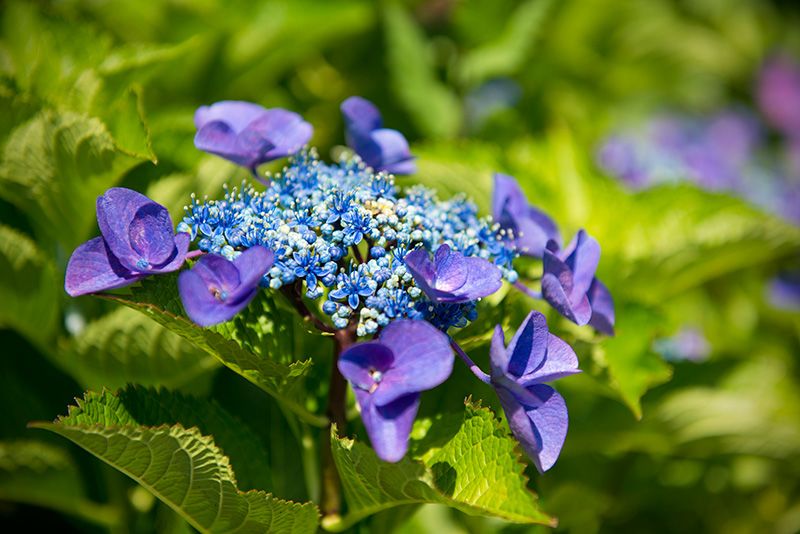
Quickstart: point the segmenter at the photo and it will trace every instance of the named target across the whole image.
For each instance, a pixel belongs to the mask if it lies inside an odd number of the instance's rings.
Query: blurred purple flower
[[[257,245],[246,250],[231,262],[221,255],[209,254],[200,257],[192,269],[181,273],[178,280],[178,289],[185,310],[192,321],[201,326],[209,326],[230,320],[239,312],[255,297],[262,277],[272,266],[275,257],[271,250]]]
[[[494,219],[505,229],[512,233],[512,240],[520,254],[537,257],[542,257],[545,246],[550,239],[560,243],[560,239],[556,225],[545,213],[529,204],[517,181],[513,177],[499,173],[495,173],[492,203],[492,211]]]
[[[446,243],[437,248],[432,262],[427,251],[421,247],[408,253],[403,259],[417,284],[432,301],[439,303],[463,303],[493,294],[502,286],[502,273],[495,265],[484,259],[476,257],[466,257],[459,252],[453,251]]]
[[[501,325],[496,326],[490,349],[491,363],[491,383],[495,388],[512,431],[514,435],[540,472],[550,469],[557,460],[565,440],[568,424],[568,414],[564,399],[551,387],[543,383],[580,372],[576,355],[566,342],[549,333],[545,316],[533,310],[525,319],[506,348]]]
[[[171,218],[166,208],[135,191],[123,188],[111,188],[97,199],[96,207],[98,224],[102,235],[90,240],[76,248],[68,262],[65,280],[65,290],[71,297],[126,286],[148,275],[175,271],[182,266],[189,246],[189,236],[183,233],[175,235]]]
[[[560,252],[558,246],[553,240],[549,242],[543,257],[543,276],[541,282],[543,298],[567,318],[579,325],[590,324],[598,330],[612,336],[615,319],[613,299],[605,286],[594,277],[600,259],[600,247],[596,240],[587,234],[584,230],[580,230],[566,249]]]
[[[654,344],[654,350],[662,356],[665,360],[672,361],[690,361],[699,362],[708,358],[711,348],[709,343],[701,330],[693,327],[683,327],[676,334],[668,338],[657,339]]]
[[[788,311],[800,311],[800,271],[781,273],[772,280],[768,287],[768,298],[773,307]]]
[[[195,111],[194,122],[198,130],[194,142],[198,149],[217,155],[249,169],[254,173],[257,166],[263,163],[291,155],[303,147],[311,137],[314,128],[296,113],[279,108],[266,109],[254,103],[239,101],[222,101],[208,106],[202,106]]]
[[[800,137],[800,65],[787,55],[777,55],[768,59],[764,64],[761,70],[757,87],[759,107],[769,122],[776,128],[791,137]]]
[[[396,320],[384,328],[377,341],[355,344],[340,355],[338,367],[343,376],[351,383],[361,410],[361,416],[373,447],[380,459],[390,462],[397,462],[405,455],[408,445],[408,438],[420,403],[420,392],[434,388],[445,381],[452,374],[453,356],[447,336],[427,322],[416,320]]]
[[[398,131],[382,127],[382,118],[376,106],[371,102],[361,97],[354,96],[345,100],[340,107],[345,123],[347,144],[359,155],[364,162],[376,171],[384,171],[398,175],[413,174],[416,170],[415,158],[411,155],[408,143],[404,136]]]

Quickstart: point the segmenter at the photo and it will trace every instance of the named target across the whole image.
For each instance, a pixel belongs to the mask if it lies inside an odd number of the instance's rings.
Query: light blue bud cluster
[[[302,284],[307,298],[320,301],[323,312],[330,316],[335,328],[345,328],[351,321],[356,323],[358,336],[373,334],[393,320],[401,318],[425,319],[444,330],[452,326],[462,327],[476,318],[475,303],[455,304],[436,304],[430,301],[417,286],[402,260],[408,252],[421,246],[432,252],[445,242],[463,255],[484,258],[496,264],[507,281],[514,282],[518,279],[511,262],[518,255],[513,247],[503,240],[503,231],[488,217],[478,217],[476,206],[461,195],[445,201],[438,200],[434,191],[422,186],[411,186],[401,195],[391,174],[373,172],[356,157],[333,164],[322,163],[312,149],[296,154],[282,172],[273,177],[270,186],[260,194],[250,183],[227,191],[222,200],[198,200],[194,196],[177,231],[188,233],[202,251],[220,254],[231,259],[247,248],[262,245],[274,251],[276,261],[261,283],[274,289]]]

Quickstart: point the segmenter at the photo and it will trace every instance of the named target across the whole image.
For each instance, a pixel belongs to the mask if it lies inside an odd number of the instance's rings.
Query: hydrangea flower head
[[[520,254],[537,257],[542,257],[547,242],[553,240],[560,244],[560,237],[556,226],[552,219],[539,209],[529,204],[517,181],[513,177],[497,172],[494,176],[494,186],[492,202],[492,211],[493,217],[505,230],[509,231],[513,243],[516,249]]]
[[[341,109],[345,123],[347,144],[358,154],[365,163],[377,171],[384,171],[398,175],[412,174],[416,172],[416,164],[412,155],[407,141],[401,133],[394,129],[383,128],[381,115],[376,106],[371,102],[361,97],[353,96],[342,102]]]
[[[243,252],[232,261],[215,254],[207,254],[200,257],[192,269],[182,272],[178,280],[178,290],[188,316],[199,326],[209,326],[229,320],[243,309],[255,297],[263,276],[273,264],[274,256],[273,252],[261,246],[255,246]]]
[[[178,270],[183,265],[189,244],[189,237],[183,234],[175,235],[171,218],[166,208],[138,192],[123,188],[112,188],[97,199],[96,208],[98,225],[102,235],[79,246],[73,253],[68,263],[65,280],[65,290],[71,297],[126,286],[146,276]]]
[[[447,336],[425,321],[413,320],[398,320],[385,327],[377,340],[354,345],[341,354],[338,364],[339,371],[352,385],[361,411],[361,415],[371,442],[378,456],[385,461],[398,462],[406,453],[410,431],[419,406],[420,392],[434,388],[446,380],[451,374],[454,360]]]
[[[254,103],[239,101],[222,101],[209,106],[202,106],[196,111],[194,119],[197,130],[195,138],[195,146],[200,150],[214,154],[254,171],[257,166],[263,163],[288,156],[296,152],[308,142],[314,129],[296,113],[279,108],[266,109]]]
[[[273,289],[296,285],[304,287],[307,298],[322,299],[322,311],[330,316],[334,328],[344,328],[354,319],[359,336],[375,334],[395,319],[425,319],[444,330],[453,326],[465,326],[475,315],[474,300],[499,288],[503,277],[511,282],[518,277],[511,264],[516,255],[489,217],[478,217],[476,206],[462,197],[440,201],[432,190],[419,186],[398,190],[391,175],[375,173],[356,158],[329,165],[320,161],[312,151],[303,151],[293,157],[285,171],[271,177],[271,184],[261,193],[248,184],[228,191],[223,199],[201,201],[194,199],[178,229],[192,236],[202,251],[232,258],[236,252],[259,244],[275,252],[275,262],[265,278],[266,285]],[[444,262],[444,252],[450,250],[446,266],[465,277],[451,292],[455,295],[442,301],[428,296],[405,259],[411,251],[430,262],[428,255],[447,242],[439,257]]]
[[[417,284],[432,301],[439,303],[463,303],[493,294],[502,286],[502,274],[496,266],[484,259],[467,257],[456,251],[452,251],[448,244],[443,244],[436,250],[433,261],[425,249],[417,249],[407,254],[404,259]]]
[[[536,311],[529,313],[506,348],[502,326],[497,325],[491,344],[491,381],[499,397],[512,432],[540,472],[550,469],[557,460],[566,437],[568,422],[568,414],[564,399],[551,387],[544,383],[580,372],[576,355],[569,345],[559,338],[549,333],[546,321],[542,314]]]

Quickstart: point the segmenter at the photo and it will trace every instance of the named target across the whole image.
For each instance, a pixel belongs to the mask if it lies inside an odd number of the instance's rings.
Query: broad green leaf
[[[238,480],[243,489],[271,488],[269,461],[263,445],[253,431],[212,400],[207,401],[164,390],[131,385],[114,393],[105,390],[101,393],[88,392],[76,407],[71,407],[68,416],[58,421],[66,424],[66,420],[75,425],[86,425],[99,424],[106,427],[134,426],[149,427],[170,426],[180,424],[187,428],[196,426],[201,434],[213,437],[215,443],[239,472]]]
[[[58,310],[57,303],[61,289],[52,262],[39,250],[34,242],[22,233],[4,225],[0,225],[0,326],[10,326],[21,332],[30,340],[38,344],[45,343],[52,334],[58,319]]]
[[[367,445],[332,434],[332,446],[335,461],[340,474],[348,508],[347,514],[343,518],[331,517],[323,519],[323,526],[329,530],[341,531],[367,516],[395,506],[416,503],[436,503],[445,504],[472,515],[490,515],[514,522],[554,525],[555,521],[539,509],[536,495],[529,490],[515,442],[490,411],[467,402],[464,414],[444,416],[433,420],[418,421],[412,434],[409,454],[397,464],[382,462]]]
[[[125,308],[119,308],[109,314],[88,324],[74,339],[62,339],[56,354],[49,355],[64,371],[72,375],[87,389],[99,389],[104,387],[115,389],[129,383],[167,387],[173,389],[188,385],[211,372],[219,366],[217,360],[204,351],[186,342],[181,337],[156,323],[141,313]]]
[[[75,113],[44,110],[12,132],[6,144],[0,171],[0,194],[30,215],[30,221],[39,236],[57,241],[68,251],[89,235],[95,220],[95,199],[109,187],[117,183],[123,175],[140,161],[119,151],[107,129],[99,120]]]
[[[509,15],[507,24],[503,32],[495,39],[465,54],[459,66],[461,80],[468,84],[475,84],[490,78],[500,76],[506,76],[516,73],[522,66],[530,54],[534,42],[539,36],[553,4],[553,0],[527,0],[518,7],[513,13]]]
[[[672,369],[661,357],[652,351],[652,343],[663,329],[664,317],[640,306],[626,306],[617,312],[616,336],[605,340],[595,348],[595,357],[607,368],[610,384],[637,418],[641,418],[642,412],[640,398],[651,388],[667,381],[672,377]]]
[[[318,511],[312,503],[300,504],[282,500],[262,491],[240,491],[229,459],[215,443],[214,438],[203,434],[198,427],[186,428],[180,424],[152,426],[142,426],[129,408],[124,397],[89,393],[84,402],[53,423],[35,423],[35,427],[50,430],[67,438],[133,479],[171,507],[202,533],[233,532],[315,532],[318,524]],[[176,415],[186,416],[192,406],[181,406],[173,413],[163,393],[152,399],[149,394],[128,403],[142,403],[142,413],[146,415],[160,409],[165,410],[149,417],[153,423],[171,419]],[[203,412],[193,416],[202,424],[216,425],[217,421]]]
[[[49,508],[106,526],[118,525],[123,515],[113,508],[96,503],[87,498],[79,470],[65,449],[34,440],[20,440],[16,441],[0,441],[0,501],[7,501],[30,504]]]
[[[417,127],[424,135],[435,138],[452,138],[458,133],[462,120],[459,99],[443,82],[438,79],[429,45],[421,29],[407,11],[396,3],[388,1],[384,8],[383,22],[386,34],[387,61],[394,90],[398,99],[404,106],[414,121]]]
[[[304,379],[311,365],[311,360],[295,361],[291,345],[282,345],[289,342],[287,330],[297,318],[291,314],[270,313],[266,308],[271,306],[266,295],[259,295],[248,308],[231,322],[212,328],[201,328],[190,321],[184,314],[177,290],[175,274],[155,277],[145,281],[129,295],[107,295],[106,297],[141,312],[209,354],[271,395],[305,421],[318,426],[323,426],[328,422],[325,417],[311,413],[306,407],[306,395],[303,387]]]

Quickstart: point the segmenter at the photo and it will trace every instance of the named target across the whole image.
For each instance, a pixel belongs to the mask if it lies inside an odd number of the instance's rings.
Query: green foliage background
[[[193,148],[195,107],[228,98],[297,110],[316,127],[312,143],[328,158],[343,141],[339,102],[355,93],[377,102],[388,125],[407,133],[420,162],[416,180],[438,188],[442,196],[465,191],[486,211],[494,170],[516,175],[531,200],[554,216],[567,235],[584,226],[604,247],[599,272],[618,302],[618,336],[603,340],[550,314],[547,319],[577,348],[584,374],[559,381],[570,410],[570,430],[561,459],[544,477],[526,467],[527,485],[539,495],[538,507],[524,512],[558,517],[560,532],[797,532],[800,525],[800,314],[774,310],[764,298],[765,283],[779,270],[800,262],[800,229],[729,196],[704,192],[684,184],[631,194],[593,165],[593,150],[610,125],[666,107],[702,112],[752,100],[754,74],[764,57],[777,47],[800,52],[800,12],[789,2],[749,0],[571,0],[285,1],[152,0],[28,2],[19,0],[0,5],[0,465],[0,522],[15,531],[43,528],[65,532],[185,532],[204,526],[172,511],[169,493],[150,485],[150,492],[57,435],[26,427],[30,421],[51,421],[81,397],[80,405],[56,423],[41,423],[91,450],[106,434],[93,423],[124,425],[125,447],[150,447],[155,439],[197,458],[229,459],[237,475],[231,482],[225,470],[208,475],[225,479],[230,504],[246,499],[276,529],[308,530],[317,520],[311,505],[288,505],[316,497],[314,413],[321,413],[330,349],[265,298],[254,303],[248,315],[198,337],[171,310],[156,283],[116,302],[88,297],[69,299],[63,290],[63,271],[73,247],[96,234],[94,199],[112,184],[135,188],[167,206],[176,222],[191,193],[219,195],[224,183],[239,183],[245,172]],[[478,507],[510,520],[516,512],[457,487],[441,492],[444,476],[425,481],[419,471],[460,450],[460,436],[473,426],[483,439],[495,439],[503,428],[474,402],[501,413],[491,392],[459,366],[450,382],[424,396],[410,459],[389,470],[369,457],[363,436],[334,442],[337,462],[359,464],[376,486],[346,487],[354,515],[335,528],[369,532],[524,532],[549,529],[468,515]],[[489,298],[479,321],[458,335],[482,365],[492,323],[516,326],[534,302],[516,293]],[[653,350],[653,339],[670,335],[687,323],[701,328],[714,348],[707,362],[666,364]],[[497,77],[511,78],[521,90],[518,104],[477,120],[466,103],[476,87]],[[496,484],[520,465],[509,459]],[[435,446],[450,426],[457,439]],[[501,439],[495,449],[510,458]]]

